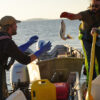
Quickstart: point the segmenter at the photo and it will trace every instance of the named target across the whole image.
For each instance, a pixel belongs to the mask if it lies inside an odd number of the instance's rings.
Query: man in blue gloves
[[[15,18],[11,16],[3,16],[5,17],[1,18],[0,23],[0,100],[5,100],[6,97],[7,99],[8,93],[6,82],[6,75],[5,71],[7,68],[7,63],[8,57],[12,57],[13,58],[19,62],[23,64],[28,64],[37,58],[43,53],[51,49],[51,43],[49,42],[47,43],[43,46],[37,51],[34,54],[30,55],[30,56],[23,53],[31,44],[32,46],[32,43],[36,42],[38,38],[37,36],[32,37],[28,42],[25,42],[27,43],[19,47],[18,47],[12,39],[12,35],[16,35],[17,34],[16,30],[17,32],[17,26],[16,24],[17,22]]]

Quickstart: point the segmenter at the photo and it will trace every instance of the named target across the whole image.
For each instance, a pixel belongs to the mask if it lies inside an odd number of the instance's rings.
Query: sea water
[[[63,19],[66,25],[66,35],[69,34],[74,38],[72,39],[66,40],[66,41],[61,39],[60,34],[61,21],[62,19],[36,19],[38,20],[34,19],[36,20],[32,19],[34,20],[30,20],[22,21],[22,22],[17,24],[17,29],[18,27],[17,34],[16,36],[13,36],[13,39],[18,46],[24,43],[32,36],[37,35],[39,38],[39,40],[44,40],[46,42],[51,41],[52,45],[52,48],[50,49],[53,49],[55,45],[61,45],[66,44],[78,49],[82,50],[81,44],[79,38],[78,40],[79,30],[79,26],[80,22],[81,21],[77,20],[72,21],[67,19]],[[7,84],[10,84],[10,78],[9,71],[7,71]],[[36,43],[34,44],[30,47],[35,53],[36,49],[36,44]],[[10,88],[10,85],[9,86]]]

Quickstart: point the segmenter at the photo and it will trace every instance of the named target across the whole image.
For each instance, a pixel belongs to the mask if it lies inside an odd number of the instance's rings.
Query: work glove
[[[42,56],[40,55],[50,50],[52,45],[51,44],[50,40],[49,42],[42,46],[39,50],[34,53],[34,55],[38,58],[40,56]]]
[[[38,38],[38,36],[34,35],[36,36],[32,36],[29,40],[29,41],[25,43],[20,46],[19,45],[19,49],[23,52],[25,52],[30,46],[36,42],[37,42]]]
[[[40,40],[38,43],[38,47],[39,49],[45,45],[45,41],[44,40]]]
[[[60,18],[66,18],[67,15],[68,17],[68,13],[67,12],[63,12],[62,14],[61,12]]]
[[[64,18],[73,19],[73,18],[75,15],[71,13],[66,12],[62,12],[64,13],[61,13],[60,18]]]

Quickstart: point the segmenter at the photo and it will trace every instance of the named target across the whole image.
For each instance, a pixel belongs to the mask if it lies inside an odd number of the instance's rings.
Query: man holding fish
[[[90,58],[91,52],[92,40],[93,36],[92,38],[91,32],[92,28],[98,28],[100,25],[100,0],[91,0],[90,6],[89,6],[88,10],[77,13],[79,14],[68,13],[70,12],[65,12],[61,13],[60,17],[63,18],[67,18],[71,20],[81,20],[81,23],[79,28],[80,32],[80,37],[83,43],[83,45],[85,49],[85,53],[86,53],[85,57],[87,60],[87,64],[88,66],[87,71],[89,70],[90,64]],[[96,53],[95,53],[97,60],[98,63],[96,64],[96,62],[94,63],[99,66],[99,74],[100,72],[100,44],[99,40],[100,40],[97,36],[96,51]],[[97,72],[96,73],[94,69],[93,80],[96,76]]]

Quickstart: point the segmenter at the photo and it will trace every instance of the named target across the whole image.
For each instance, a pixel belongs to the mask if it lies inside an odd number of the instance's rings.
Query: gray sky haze
[[[2,0],[0,3],[0,18],[6,15],[11,15],[15,17],[17,19],[22,20],[26,20],[32,18],[43,18],[54,19],[58,19],[61,13],[61,12],[66,11],[74,13],[78,13],[79,11],[86,10],[89,5],[90,1],[91,0]]]

